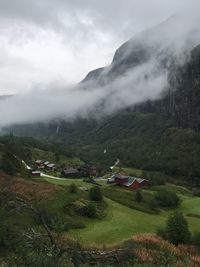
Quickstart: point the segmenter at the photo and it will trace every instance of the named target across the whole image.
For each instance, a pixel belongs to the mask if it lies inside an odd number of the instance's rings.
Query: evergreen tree
[[[181,243],[188,243],[190,240],[190,233],[188,228],[188,224],[186,220],[181,212],[175,212],[168,218],[166,226],[166,231],[167,239],[172,243],[176,245],[180,244]]]
[[[20,163],[11,153],[6,150],[7,151],[4,151],[2,158],[1,165],[1,169],[6,173],[10,175],[16,175],[16,174],[20,169]]]

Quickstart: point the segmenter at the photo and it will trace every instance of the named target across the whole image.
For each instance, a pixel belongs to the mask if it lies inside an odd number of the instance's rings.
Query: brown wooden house
[[[108,179],[108,184],[110,180],[111,181],[114,181],[114,183],[120,186],[124,186],[129,188],[132,189],[137,189],[147,187],[149,186],[149,181],[145,179],[135,177],[127,176],[119,174],[116,174],[112,176],[112,177]]]
[[[66,178],[78,178],[82,177],[82,174],[79,169],[71,167],[66,167],[61,173],[62,176]]]

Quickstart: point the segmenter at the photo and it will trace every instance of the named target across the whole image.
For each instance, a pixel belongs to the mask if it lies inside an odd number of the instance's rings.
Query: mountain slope
[[[18,135],[27,135],[51,140],[55,141],[62,146],[65,145],[73,147],[79,155],[88,160],[96,162],[100,162],[104,165],[108,166],[113,163],[116,157],[120,158],[124,165],[131,166],[135,166],[144,169],[164,171],[169,174],[184,176],[194,180],[200,176],[200,168],[198,164],[200,157],[200,69],[200,45],[195,47],[196,37],[194,41],[192,35],[188,35],[187,42],[183,43],[182,40],[186,33],[181,31],[171,35],[170,27],[174,26],[176,18],[170,20],[140,34],[122,45],[116,52],[110,66],[91,71],[82,82],[84,90],[98,86],[104,86],[121,77],[126,77],[127,72],[133,76],[138,67],[142,66],[148,62],[156,62],[156,67],[153,72],[149,74],[153,75],[157,72],[167,71],[168,75],[168,86],[156,100],[149,100],[139,104],[122,109],[109,116],[105,116],[98,120],[90,119],[78,119],[72,122],[62,121],[54,121],[48,124],[23,125],[13,126],[11,130]],[[105,148],[109,151],[106,155],[102,154]],[[144,80],[150,78],[144,73]],[[101,105],[99,110],[103,109],[105,105]],[[186,45],[183,50],[183,44]]]

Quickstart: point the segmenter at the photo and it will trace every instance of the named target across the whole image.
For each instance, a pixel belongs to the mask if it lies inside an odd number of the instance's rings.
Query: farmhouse
[[[61,173],[63,177],[64,176],[66,178],[80,178],[81,176],[81,171],[80,173],[79,169],[70,167],[66,167]]]
[[[81,169],[83,176],[97,176],[99,172],[99,170],[96,166],[88,164],[86,164],[86,165],[81,168]]]
[[[108,183],[114,183],[121,186],[125,186],[131,189],[136,189],[149,186],[149,181],[145,179],[135,177],[127,176],[119,174],[114,174],[112,177],[108,178]]]
[[[38,169],[44,169],[45,168],[44,163],[42,160],[37,160],[35,161],[35,165],[36,165]]]
[[[49,170],[54,171],[56,169],[56,165],[54,163],[50,163],[46,165],[46,168]]]
[[[38,165],[43,164],[43,161],[41,160],[37,160],[34,162]]]
[[[31,175],[34,176],[40,176],[41,174],[41,172],[37,170],[31,170]]]

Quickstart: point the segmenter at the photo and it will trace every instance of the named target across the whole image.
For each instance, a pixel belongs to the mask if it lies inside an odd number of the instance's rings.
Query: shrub
[[[89,196],[90,200],[97,201],[102,201],[103,199],[103,194],[101,190],[98,186],[95,186],[91,188],[89,192]]]
[[[77,187],[73,182],[69,187],[69,192],[72,193],[76,193],[77,191]]]
[[[137,192],[136,190],[135,199],[137,202],[142,202],[143,198],[142,194],[140,190],[138,190]]]
[[[93,203],[89,203],[87,207],[87,216],[91,218],[93,218],[97,217],[97,208],[95,204]]]
[[[176,245],[181,244],[188,243],[190,240],[190,233],[188,228],[188,224],[186,220],[181,212],[176,212],[169,216],[169,217],[166,224],[166,231],[167,239],[172,243]]]
[[[160,206],[165,207],[176,207],[180,204],[180,200],[176,193],[169,190],[163,189],[159,191],[158,191],[155,196],[155,199]]]

